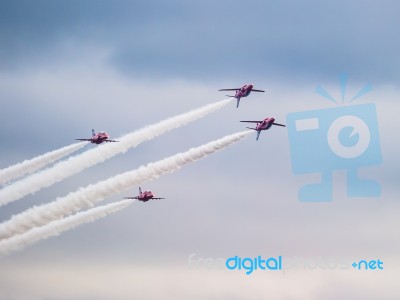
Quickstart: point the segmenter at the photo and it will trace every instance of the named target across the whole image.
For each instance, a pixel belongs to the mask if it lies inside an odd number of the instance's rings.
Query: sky
[[[288,114],[350,106],[349,100],[368,83],[373,90],[350,104],[375,104],[376,114],[364,121],[377,120],[382,163],[360,166],[358,176],[380,182],[381,194],[376,197],[347,197],[348,173],[345,169],[333,171],[333,197],[331,202],[300,202],[297,193],[303,185],[320,181],[321,173],[296,174],[291,159],[293,144],[287,133],[292,129],[278,127],[262,132],[258,142],[253,134],[223,150],[141,186],[166,200],[138,202],[114,214],[37,243],[11,255],[0,258],[0,299],[160,299],[265,299],[265,295],[278,299],[397,299],[400,291],[396,281],[400,270],[399,212],[399,131],[398,104],[400,75],[398,30],[400,23],[397,13],[400,7],[397,1],[206,1],[40,1],[8,1],[0,0],[0,58],[1,144],[0,169],[69,145],[76,139],[90,136],[92,128],[106,131],[114,138],[174,116],[227,98],[220,88],[236,88],[250,82],[267,93],[254,93],[242,99],[237,110],[234,102],[199,120],[164,134],[58,183],[0,208],[1,223],[32,206],[50,202],[86,186],[242,130],[246,126],[239,120],[257,120],[275,116],[277,123],[286,123]],[[283,257],[287,271],[255,271],[247,276],[243,270],[230,270],[213,262],[235,256],[258,257]],[[384,270],[357,270],[350,266],[354,261],[379,259],[384,262]],[[100,205],[115,202],[137,194],[138,186],[105,199]],[[315,92],[319,85],[339,102],[334,103]],[[348,75],[343,104],[341,100],[341,79],[344,73]],[[107,145],[88,145],[70,156],[79,155],[90,149]],[[311,139],[308,144],[318,160],[319,150]],[[322,267],[330,261],[332,269]]]

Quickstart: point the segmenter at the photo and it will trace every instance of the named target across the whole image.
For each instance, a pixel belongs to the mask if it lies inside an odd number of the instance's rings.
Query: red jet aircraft
[[[257,132],[257,135],[256,140],[258,140],[261,132],[262,130],[266,130],[270,129],[272,125],[286,127],[286,125],[275,123],[275,118],[271,117],[272,118],[265,118],[264,120],[260,121],[241,121],[239,122],[253,123],[257,123],[256,127],[254,128],[247,127],[247,128],[258,131]]]
[[[247,97],[252,91],[255,92],[266,92],[262,90],[253,89],[254,85],[252,84],[247,84],[240,88],[225,89],[221,89],[218,91],[236,91],[235,96],[227,95],[229,97],[233,97],[237,99],[237,108],[238,108],[240,100],[243,97]]]
[[[136,199],[143,202],[146,202],[150,200],[155,200],[166,199],[164,198],[160,198],[154,197],[154,194],[150,191],[146,191],[142,192],[141,188],[139,186],[139,195],[134,197],[126,197],[123,199]]]
[[[109,140],[109,136],[106,132],[102,131],[96,134],[94,129],[92,129],[92,137],[89,139],[77,139],[75,140],[84,141],[89,141],[92,143],[96,144],[100,144],[103,142],[119,142],[115,140]]]

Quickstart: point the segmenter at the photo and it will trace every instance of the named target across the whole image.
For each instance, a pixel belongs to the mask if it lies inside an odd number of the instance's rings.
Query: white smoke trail
[[[36,227],[21,235],[16,235],[8,239],[0,241],[0,256],[4,256],[23,249],[28,246],[34,243],[47,238],[58,235],[65,231],[72,229],[82,224],[95,221],[96,220],[118,211],[130,205],[135,200],[125,200],[109,204],[102,206],[93,208],[76,214],[63,219],[57,220],[41,227]]]
[[[44,154],[36,157],[8,167],[4,169],[0,170],[0,184],[6,183],[12,180],[35,172],[49,164],[50,164],[78,150],[87,144],[83,142],[79,142]]]
[[[130,149],[145,141],[150,140],[164,133],[187,124],[203,117],[223,107],[229,103],[232,99],[226,99],[216,103],[210,104],[202,107],[143,128],[125,135],[118,139],[120,142],[100,146],[58,163],[53,167],[34,174],[3,188],[0,192],[0,206],[22,198],[28,194],[32,194],[43,188],[48,187],[55,183],[65,179],[84,170],[85,169],[104,161],[120,153],[124,153]]]
[[[11,219],[0,224],[0,239],[7,238],[16,234],[20,234],[34,227],[43,225],[54,220],[76,212],[84,208],[91,207],[100,201],[115,194],[119,193],[145,181],[153,180],[164,174],[173,172],[190,163],[194,162],[228,146],[249,135],[252,131],[242,131],[222,138],[189,150],[183,153],[179,153],[159,161],[142,166],[137,169],[107,179],[80,189],[56,200],[50,203],[34,207],[12,217]]]

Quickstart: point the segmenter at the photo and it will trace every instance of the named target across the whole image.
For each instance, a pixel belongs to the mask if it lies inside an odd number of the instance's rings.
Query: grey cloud
[[[63,52],[62,43],[67,39],[71,40],[79,52],[80,44],[91,43],[99,48],[104,47],[112,49],[108,62],[124,74],[139,74],[143,76],[174,77],[190,77],[206,81],[222,76],[233,78],[253,76],[274,77],[297,76],[319,78],[345,70],[357,74],[367,74],[376,81],[398,81],[397,51],[399,47],[396,30],[400,24],[395,12],[398,5],[396,1],[370,2],[363,1],[322,3],[315,1],[296,2],[292,1],[277,2],[253,1],[244,3],[237,1],[212,2],[152,1],[148,2],[130,1],[80,1],[58,2],[46,1],[28,2],[10,2],[2,12],[2,66],[15,66],[21,62],[30,63],[36,59],[43,63],[50,59],[59,59]]]

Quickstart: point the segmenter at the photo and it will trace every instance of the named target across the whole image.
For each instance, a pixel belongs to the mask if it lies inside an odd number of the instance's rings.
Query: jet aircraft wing
[[[234,88],[230,89],[221,89],[218,91],[234,91],[242,89],[240,88]]]

